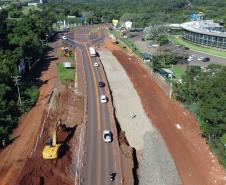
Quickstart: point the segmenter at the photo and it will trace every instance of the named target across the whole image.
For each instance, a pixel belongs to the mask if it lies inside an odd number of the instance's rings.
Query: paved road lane
[[[93,67],[94,62],[98,62],[96,58],[89,56],[88,47],[87,41],[81,44],[82,37],[76,41],[72,41],[74,40],[70,38],[68,40],[64,40],[64,43],[66,43],[73,47],[80,47],[83,58],[83,65],[85,73],[87,86],[88,104],[88,116],[86,133],[85,138],[85,154],[83,154],[83,166],[80,175],[84,185],[101,185],[120,184],[116,182],[111,182],[109,175],[111,173],[116,172],[116,159],[115,159],[113,143],[104,143],[102,133],[105,128],[111,130],[112,126],[114,126],[110,124],[110,119],[108,107],[108,103],[100,103],[100,94],[106,94],[106,88],[98,88],[98,82],[103,80],[106,84],[104,76],[104,74],[101,67]],[[99,42],[101,39],[101,37],[96,38],[98,39],[93,39],[91,42],[93,45],[94,41]],[[78,35],[76,38],[80,36]]]

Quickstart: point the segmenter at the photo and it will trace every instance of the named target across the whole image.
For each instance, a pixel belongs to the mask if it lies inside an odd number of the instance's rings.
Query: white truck
[[[90,55],[91,56],[95,57],[96,56],[96,52],[94,48],[95,47],[89,47],[89,51]]]

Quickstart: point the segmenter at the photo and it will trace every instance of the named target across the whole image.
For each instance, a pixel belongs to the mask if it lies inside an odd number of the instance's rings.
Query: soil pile
[[[75,149],[75,140],[76,136],[74,135],[77,125],[82,123],[83,117],[83,97],[75,94],[70,88],[65,88],[59,87],[55,92],[50,103],[51,107],[48,115],[48,111],[46,114],[48,117],[45,124],[43,133],[38,143],[36,151],[33,154],[31,158],[27,161],[22,173],[18,185],[66,185],[74,184],[75,179],[71,171],[73,170],[71,166],[72,160],[72,153]],[[58,127],[57,132],[57,143],[61,144],[59,158],[55,160],[44,160],[42,157],[42,152],[44,148],[46,141],[52,137],[53,131],[56,125],[60,119],[61,123]]]

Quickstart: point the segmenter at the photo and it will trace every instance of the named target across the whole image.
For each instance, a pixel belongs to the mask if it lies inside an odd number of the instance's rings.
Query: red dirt
[[[226,184],[226,180],[224,179],[226,175],[225,171],[219,164],[216,157],[212,155],[204,138],[201,137],[199,127],[194,115],[183,108],[180,103],[168,98],[162,90],[143,66],[142,62],[137,59],[136,57],[128,55],[124,52],[117,45],[113,45],[108,38],[106,41],[106,47],[112,51],[124,68],[138,93],[141,99],[145,111],[155,127],[158,128],[164,139],[172,155],[184,185],[210,185],[214,184],[221,185]],[[181,130],[177,130],[176,124],[180,124],[182,128]],[[129,56],[132,60],[127,60]]]
[[[13,135],[15,141],[9,146],[5,149],[1,151],[0,156],[0,185],[11,185],[15,184],[20,172],[24,165],[28,157],[35,142],[36,138],[35,136],[37,135],[40,127],[46,103],[47,103],[50,92],[56,82],[55,64],[52,61],[48,66],[46,70],[42,71],[41,76],[39,79],[45,82],[41,87],[39,93],[39,97],[38,101],[31,111],[22,117],[19,124],[18,128],[14,130]],[[56,42],[53,44],[54,48],[58,48],[60,42]],[[54,51],[49,53],[49,56],[54,56]]]
[[[52,106],[50,110],[49,116],[46,121],[43,134],[38,143],[36,151],[33,154],[31,159],[27,161],[19,180],[19,185],[28,185],[32,184],[37,185],[41,184],[44,185],[69,185],[75,183],[74,175],[70,169],[74,170],[73,169],[72,162],[72,154],[75,149],[76,142],[75,141],[74,133],[78,124],[81,124],[83,119],[83,100],[82,96],[76,96],[70,88],[61,87],[56,90],[52,100]],[[45,145],[46,139],[52,137],[53,128],[60,119],[62,124],[58,128],[57,135],[57,139],[58,143],[62,143],[61,148],[61,153],[59,159],[55,160],[44,160],[42,157],[42,151]]]
[[[13,134],[15,141],[0,153],[0,185],[13,185],[17,184],[24,185],[65,185],[74,184],[75,182],[71,169],[71,154],[71,150],[75,151],[75,136],[73,137],[76,127],[75,125],[81,124],[83,119],[83,96],[75,96],[74,89],[68,88],[58,88],[56,95],[55,101],[52,102],[52,108],[47,119],[43,134],[38,143],[36,151],[32,155],[30,159],[29,156],[35,145],[37,136],[40,132],[41,125],[46,114],[47,103],[50,95],[53,88],[58,82],[56,75],[56,62],[63,59],[60,57],[60,49],[61,43],[58,41],[53,44],[54,49],[48,55],[52,61],[50,62],[43,63],[44,67],[41,72],[41,76],[39,79],[44,82],[40,88],[40,92],[38,101],[31,111],[22,117],[17,129],[15,129]],[[59,142],[64,141],[68,145],[63,145],[64,151],[65,151],[58,160],[43,160],[41,155],[46,139],[51,137],[53,128],[59,119],[66,125],[66,129],[61,129],[58,134]]]

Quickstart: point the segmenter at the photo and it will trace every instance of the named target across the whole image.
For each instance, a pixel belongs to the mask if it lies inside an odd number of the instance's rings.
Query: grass
[[[121,38],[122,34],[122,33],[118,31],[110,30],[109,32],[115,36],[117,38]]]
[[[59,63],[58,65],[57,63],[57,71],[58,79],[60,80],[61,84],[65,85],[67,81],[74,81],[75,75],[75,69],[73,68],[64,68],[63,63]]]
[[[203,47],[200,45],[195,44],[177,37],[173,35],[169,36],[170,41],[171,41],[175,44],[182,45],[196,51],[207,53],[211,55],[213,55],[221,57],[226,57],[226,51],[219,50],[212,48]]]
[[[174,65],[172,70],[176,78],[177,79],[181,79],[182,75],[184,74],[186,69],[183,67],[179,65]]]
[[[136,46],[134,42],[133,43],[132,39],[128,38],[122,38],[122,33],[119,31],[110,30],[109,32],[115,36],[115,37],[120,39],[119,42],[120,46],[124,49],[124,45],[125,46],[129,48],[140,58],[141,58],[141,54],[139,50]]]

